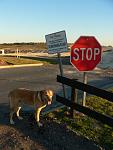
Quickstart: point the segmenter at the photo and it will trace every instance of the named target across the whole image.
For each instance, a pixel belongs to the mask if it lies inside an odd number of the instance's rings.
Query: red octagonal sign
[[[101,60],[102,51],[102,47],[101,46],[94,36],[82,36],[72,45],[71,50],[71,52],[70,61],[72,65],[80,71],[89,71],[93,70],[96,66]]]

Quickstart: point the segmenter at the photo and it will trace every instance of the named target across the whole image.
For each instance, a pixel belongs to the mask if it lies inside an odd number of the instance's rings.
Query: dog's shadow
[[[6,131],[7,129],[6,126],[7,128],[8,126],[8,131],[5,132],[7,133],[5,134],[9,136],[20,133],[20,134],[16,136],[16,138],[20,138],[19,136],[23,137],[23,139],[28,139],[28,138],[34,142],[39,144],[40,145],[41,145],[47,149],[49,150],[49,149],[48,146],[49,146],[50,148],[51,144],[52,143],[48,143],[49,145],[47,146],[47,141],[45,140],[44,139],[45,135],[47,135],[47,137],[49,125],[46,125],[46,119],[44,124],[44,120],[45,119],[41,119],[41,121],[43,124],[43,126],[42,127],[38,127],[38,125],[36,121],[35,122],[35,118],[33,110],[31,111],[25,111],[21,110],[20,112],[20,116],[24,117],[23,118],[23,120],[18,120],[18,119],[15,114],[13,118],[15,122],[15,124],[14,125],[10,125],[9,119],[9,115],[10,111],[8,110],[10,110],[9,105],[8,105],[4,103],[5,104],[0,104],[0,126],[2,126],[2,129],[4,130],[3,128],[5,128]],[[9,131],[9,130],[11,131],[10,134],[7,134]],[[5,142],[6,144],[8,143],[6,142]],[[14,131],[16,130],[17,132]],[[42,118],[42,116],[40,117]],[[12,140],[13,142],[13,139]]]
[[[29,111],[30,112],[27,112],[21,111],[20,114],[23,118],[23,120],[18,120],[16,116],[14,116],[15,125],[10,125],[9,120],[9,106],[5,104],[0,104],[0,125],[4,125],[15,129],[21,133],[24,138],[27,137],[29,137],[29,139],[43,146],[46,150],[50,150],[55,149],[57,150],[62,149],[69,149],[73,150],[78,149],[78,145],[79,147],[79,149],[86,150],[86,149],[90,149],[94,150],[98,149],[96,145],[91,141],[90,141],[82,136],[78,135],[67,129],[66,124],[60,125],[60,124],[53,121],[49,120],[45,117],[41,117],[41,121],[43,124],[43,126],[39,128],[35,120],[34,113]],[[85,148],[84,146],[85,144]]]
[[[4,103],[2,104],[0,104],[0,125],[8,125],[10,126],[21,130],[22,129],[22,131],[27,131],[25,130],[23,130],[24,126],[25,128],[26,129],[31,129],[35,128],[36,129],[37,127],[37,130],[41,130],[41,127],[39,128],[35,119],[34,111],[32,110],[27,111],[23,110],[20,111],[20,116],[24,117],[23,118],[22,120],[19,120],[16,115],[17,114],[14,114],[13,119],[15,121],[15,125],[10,125],[9,117],[10,111],[9,105],[8,105]],[[26,132],[25,134],[27,134]],[[43,120],[42,121],[43,123]],[[43,129],[43,126],[42,127]]]

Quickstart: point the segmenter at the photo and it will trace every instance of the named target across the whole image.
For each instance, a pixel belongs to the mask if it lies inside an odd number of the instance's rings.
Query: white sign
[[[57,32],[55,33],[49,34],[45,36],[48,49],[48,53],[51,54],[58,53],[67,52],[68,51],[67,40],[65,31],[59,31],[61,32]]]

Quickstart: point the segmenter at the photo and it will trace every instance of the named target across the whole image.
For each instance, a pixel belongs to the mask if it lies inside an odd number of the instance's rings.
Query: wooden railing
[[[56,100],[61,103],[69,107],[70,107],[74,110],[76,110],[83,113],[84,114],[89,116],[90,117],[102,122],[103,123],[113,127],[113,118],[109,116],[101,114],[101,113],[95,111],[90,109],[90,108],[82,106],[82,105],[75,103],[73,99],[74,99],[74,94],[75,96],[74,89],[77,89],[87,92],[87,93],[95,95],[105,99],[111,102],[113,102],[113,93],[110,92],[102,89],[100,89],[90,85],[82,83],[76,80],[71,79],[64,77],[62,77],[58,75],[57,78],[57,82],[59,82],[66,85],[70,86],[72,88],[71,93],[72,97],[71,95],[71,101],[65,98],[58,95],[56,95]]]

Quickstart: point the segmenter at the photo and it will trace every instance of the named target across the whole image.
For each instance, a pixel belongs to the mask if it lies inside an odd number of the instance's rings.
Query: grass
[[[21,42],[23,43],[8,43],[0,44],[0,48],[2,49],[6,49],[6,51],[11,51],[9,52],[14,51],[16,51],[17,47],[19,50],[27,50],[25,51],[31,50],[29,51],[36,50],[46,50],[47,48],[46,43],[41,42],[39,43],[35,43],[31,42],[27,43]]]
[[[35,60],[31,58],[27,58],[23,57],[20,58],[8,56],[6,57],[0,56],[0,60],[2,60],[9,63],[10,64],[16,65],[29,64],[36,64],[40,63],[49,64],[49,62],[45,60],[41,60],[35,59]]]
[[[66,115],[66,109],[64,108],[62,108],[48,114],[47,117],[54,120],[55,121],[59,123],[65,124],[67,127],[68,128],[74,132],[75,132],[78,134],[82,135],[95,142],[99,145],[103,147],[107,150],[109,150],[113,149],[113,128],[108,126],[108,125],[103,124],[100,122],[85,115],[84,116],[77,113],[75,113],[75,115],[74,119],[70,119],[69,116]],[[113,117],[113,103],[107,101],[107,100],[100,98],[96,96],[88,96],[86,100],[86,105],[92,109],[99,112],[110,116]]]

